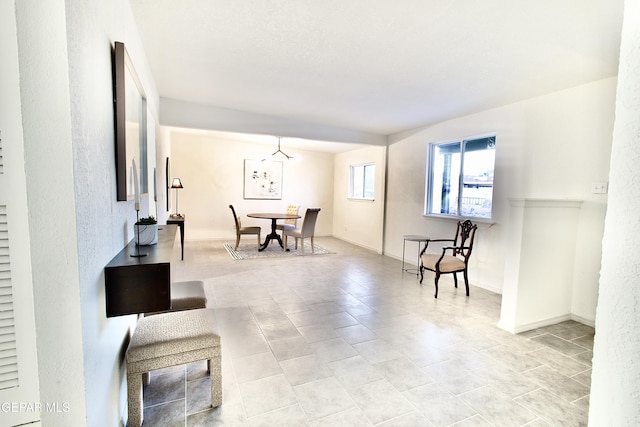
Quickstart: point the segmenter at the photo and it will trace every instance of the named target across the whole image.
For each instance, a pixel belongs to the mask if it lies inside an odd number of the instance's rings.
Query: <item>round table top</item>
[[[301,218],[301,216],[296,214],[278,213],[249,213],[251,214],[247,214],[247,216],[252,218],[271,219],[297,219]]]
[[[428,241],[430,237],[418,235],[404,235],[404,240],[407,241],[417,241],[419,242]]]

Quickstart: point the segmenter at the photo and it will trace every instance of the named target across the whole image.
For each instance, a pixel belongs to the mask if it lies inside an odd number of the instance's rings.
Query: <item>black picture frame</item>
[[[113,51],[114,108],[115,142],[117,201],[125,201],[133,199],[134,195],[133,177],[131,175],[132,160],[135,159],[138,174],[140,194],[147,194],[149,190],[148,179],[146,104],[146,99],[144,91],[127,52],[124,43],[115,41]]]
[[[170,184],[171,186],[170,177],[170,159],[168,156],[166,159],[166,166],[165,170],[166,174],[165,176],[166,180],[165,179],[166,199],[166,208],[167,212],[170,211]]]
[[[244,160],[243,195],[244,200],[282,200],[283,173],[283,162],[277,161],[269,161],[246,159]]]

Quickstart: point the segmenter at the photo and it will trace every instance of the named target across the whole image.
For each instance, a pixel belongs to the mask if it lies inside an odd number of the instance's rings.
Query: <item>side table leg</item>
[[[183,221],[180,225],[181,246],[181,260],[184,260],[184,223]]]

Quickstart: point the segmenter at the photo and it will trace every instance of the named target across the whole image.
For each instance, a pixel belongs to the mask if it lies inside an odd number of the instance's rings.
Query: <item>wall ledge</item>
[[[554,199],[532,198],[509,198],[510,207],[542,208],[580,208],[583,202],[582,200],[570,199]]]

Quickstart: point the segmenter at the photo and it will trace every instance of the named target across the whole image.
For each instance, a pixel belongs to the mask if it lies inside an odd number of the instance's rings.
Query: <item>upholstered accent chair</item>
[[[287,238],[290,236],[295,238],[295,248],[298,249],[298,239],[301,239],[301,251],[304,256],[304,239],[310,237],[312,253],[314,252],[314,241],[315,225],[318,214],[321,209],[319,208],[308,208],[306,211],[301,228],[297,228],[292,230],[284,230],[283,233],[284,241],[283,250],[287,250]]]
[[[475,234],[477,227],[469,219],[462,222],[458,221],[455,237],[452,239],[430,239],[426,241],[424,249],[420,252],[420,283],[422,283],[425,269],[435,272],[435,299],[438,295],[438,283],[441,274],[453,273],[454,283],[456,288],[458,287],[457,276],[457,272],[463,272],[466,290],[466,295],[469,296],[468,271],[467,273],[468,262],[472,252]],[[427,253],[426,251],[430,242],[451,242],[451,245],[442,247],[442,253]]]
[[[242,235],[257,235],[258,248],[261,243],[260,233],[261,235],[261,227],[257,226],[247,227],[243,227],[241,223],[241,219],[237,215],[233,205],[228,205],[233,214],[235,224],[236,232],[236,242],[234,250],[237,250]]]
[[[280,231],[284,232],[284,230],[294,230],[297,226],[297,219],[288,219],[283,221],[284,223],[276,225],[276,230],[280,230]],[[299,205],[293,204],[289,204],[286,211],[287,214],[298,215],[299,211]]]

